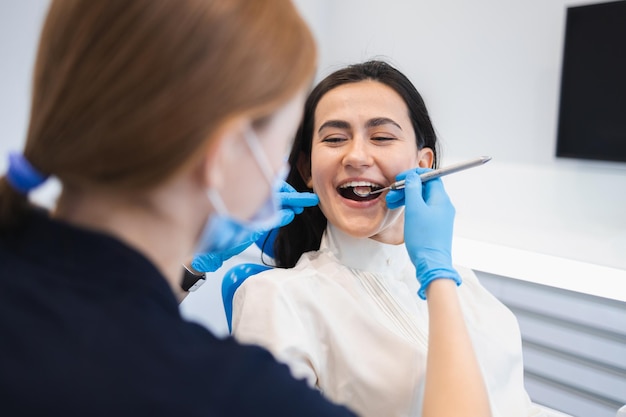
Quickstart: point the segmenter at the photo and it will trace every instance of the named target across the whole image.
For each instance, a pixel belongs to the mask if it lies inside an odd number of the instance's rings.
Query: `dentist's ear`
[[[431,168],[433,167],[434,159],[434,153],[432,149],[427,147],[425,147],[418,151],[418,166],[422,168]]]
[[[225,186],[225,173],[229,172],[236,164],[241,155],[243,147],[243,137],[245,130],[249,123],[249,119],[244,117],[235,117],[223,123],[212,135],[208,141],[208,145],[202,150],[203,156],[201,160],[201,172],[203,184],[205,188],[213,188],[220,189]]]

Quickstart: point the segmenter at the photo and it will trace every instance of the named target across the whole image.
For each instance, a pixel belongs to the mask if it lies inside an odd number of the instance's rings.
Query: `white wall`
[[[561,0],[530,0],[522,1],[500,0],[425,0],[417,1],[395,0],[299,0],[297,2],[312,24],[321,46],[320,72],[325,73],[342,65],[375,57],[387,58],[410,77],[425,97],[448,155],[472,155],[487,149],[496,159],[523,162],[550,162],[554,153],[562,41],[566,6],[576,2]]]
[[[27,126],[30,102],[30,88],[32,71],[40,29],[49,1],[45,0],[1,0],[0,6],[0,173],[6,168],[6,153],[10,150],[21,150],[25,137]]]
[[[12,151],[21,151],[26,138],[30,108],[30,98],[32,74],[41,27],[49,4],[49,0],[0,0],[0,172],[5,172],[7,165],[7,152]],[[33,193],[31,198],[40,204],[51,205],[59,191],[60,185],[53,178]]]

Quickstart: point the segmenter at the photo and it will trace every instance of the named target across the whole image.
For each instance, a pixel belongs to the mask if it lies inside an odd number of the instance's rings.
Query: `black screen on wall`
[[[585,159],[626,162],[626,0],[567,8],[567,12],[564,51],[563,56],[560,101],[556,156]]]

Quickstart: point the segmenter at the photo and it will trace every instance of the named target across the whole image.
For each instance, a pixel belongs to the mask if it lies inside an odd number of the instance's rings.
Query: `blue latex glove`
[[[316,194],[307,192],[298,192],[289,184],[284,182],[280,189],[278,196],[281,202],[281,206],[280,215],[281,219],[279,225],[273,229],[263,232],[255,241],[256,245],[266,254],[273,258],[274,257],[273,244],[277,234],[278,229],[288,224],[294,219],[296,215],[300,214],[304,211],[304,207],[310,207],[319,204],[319,199]]]
[[[316,194],[308,192],[297,192],[291,185],[284,181],[278,193],[278,197],[281,206],[280,215],[281,216],[280,221],[277,227],[282,227],[290,223],[295,217],[295,215],[303,213],[305,207],[311,207],[316,205],[319,203],[319,199]],[[270,231],[264,231],[263,234],[264,234]]]
[[[461,277],[452,265],[451,250],[455,210],[449,198],[444,189],[441,179],[434,179],[422,184],[419,174],[429,171],[429,169],[419,168],[400,173],[396,179],[405,179],[405,188],[400,190],[391,190],[386,197],[387,205],[391,208],[395,208],[405,205],[405,223],[404,228],[405,244],[410,257],[416,268],[417,278],[421,285],[418,294],[422,299],[426,299],[425,293],[428,286],[435,279],[446,278],[454,280],[459,286],[462,282]]]
[[[302,213],[305,207],[315,206],[319,203],[319,199],[316,194],[307,192],[303,193],[297,192],[292,186],[284,181],[277,194],[277,197],[281,207],[278,214],[279,215],[276,228],[282,227],[290,223],[295,217],[295,215]],[[237,246],[224,251],[201,254],[197,254],[193,259],[191,265],[194,269],[200,272],[214,272],[222,266],[223,262],[242,252],[257,241],[265,239],[266,235],[274,229],[269,230],[259,230],[252,233],[247,240]]]
[[[223,262],[242,252],[250,246],[255,241],[253,236],[259,236],[256,234],[251,236],[251,240],[243,243],[235,247],[228,250],[218,252],[199,254],[195,255],[191,263],[192,268],[200,272],[214,272],[222,266]]]

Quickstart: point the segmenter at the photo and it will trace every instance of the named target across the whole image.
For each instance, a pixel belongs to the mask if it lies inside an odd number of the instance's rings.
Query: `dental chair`
[[[271,266],[251,263],[245,263],[243,264],[236,265],[227,271],[222,282],[222,296],[224,307],[229,333],[232,333],[232,305],[235,292],[244,281],[251,276],[271,268]]]
[[[269,265],[252,263],[242,263],[232,267],[226,272],[222,281],[222,297],[229,333],[232,333],[232,307],[234,295],[239,286],[248,278],[261,272],[273,268]],[[266,255],[273,259],[274,255],[273,248],[274,241],[279,229],[273,229],[260,237],[255,243],[256,247],[261,251],[261,256]]]

